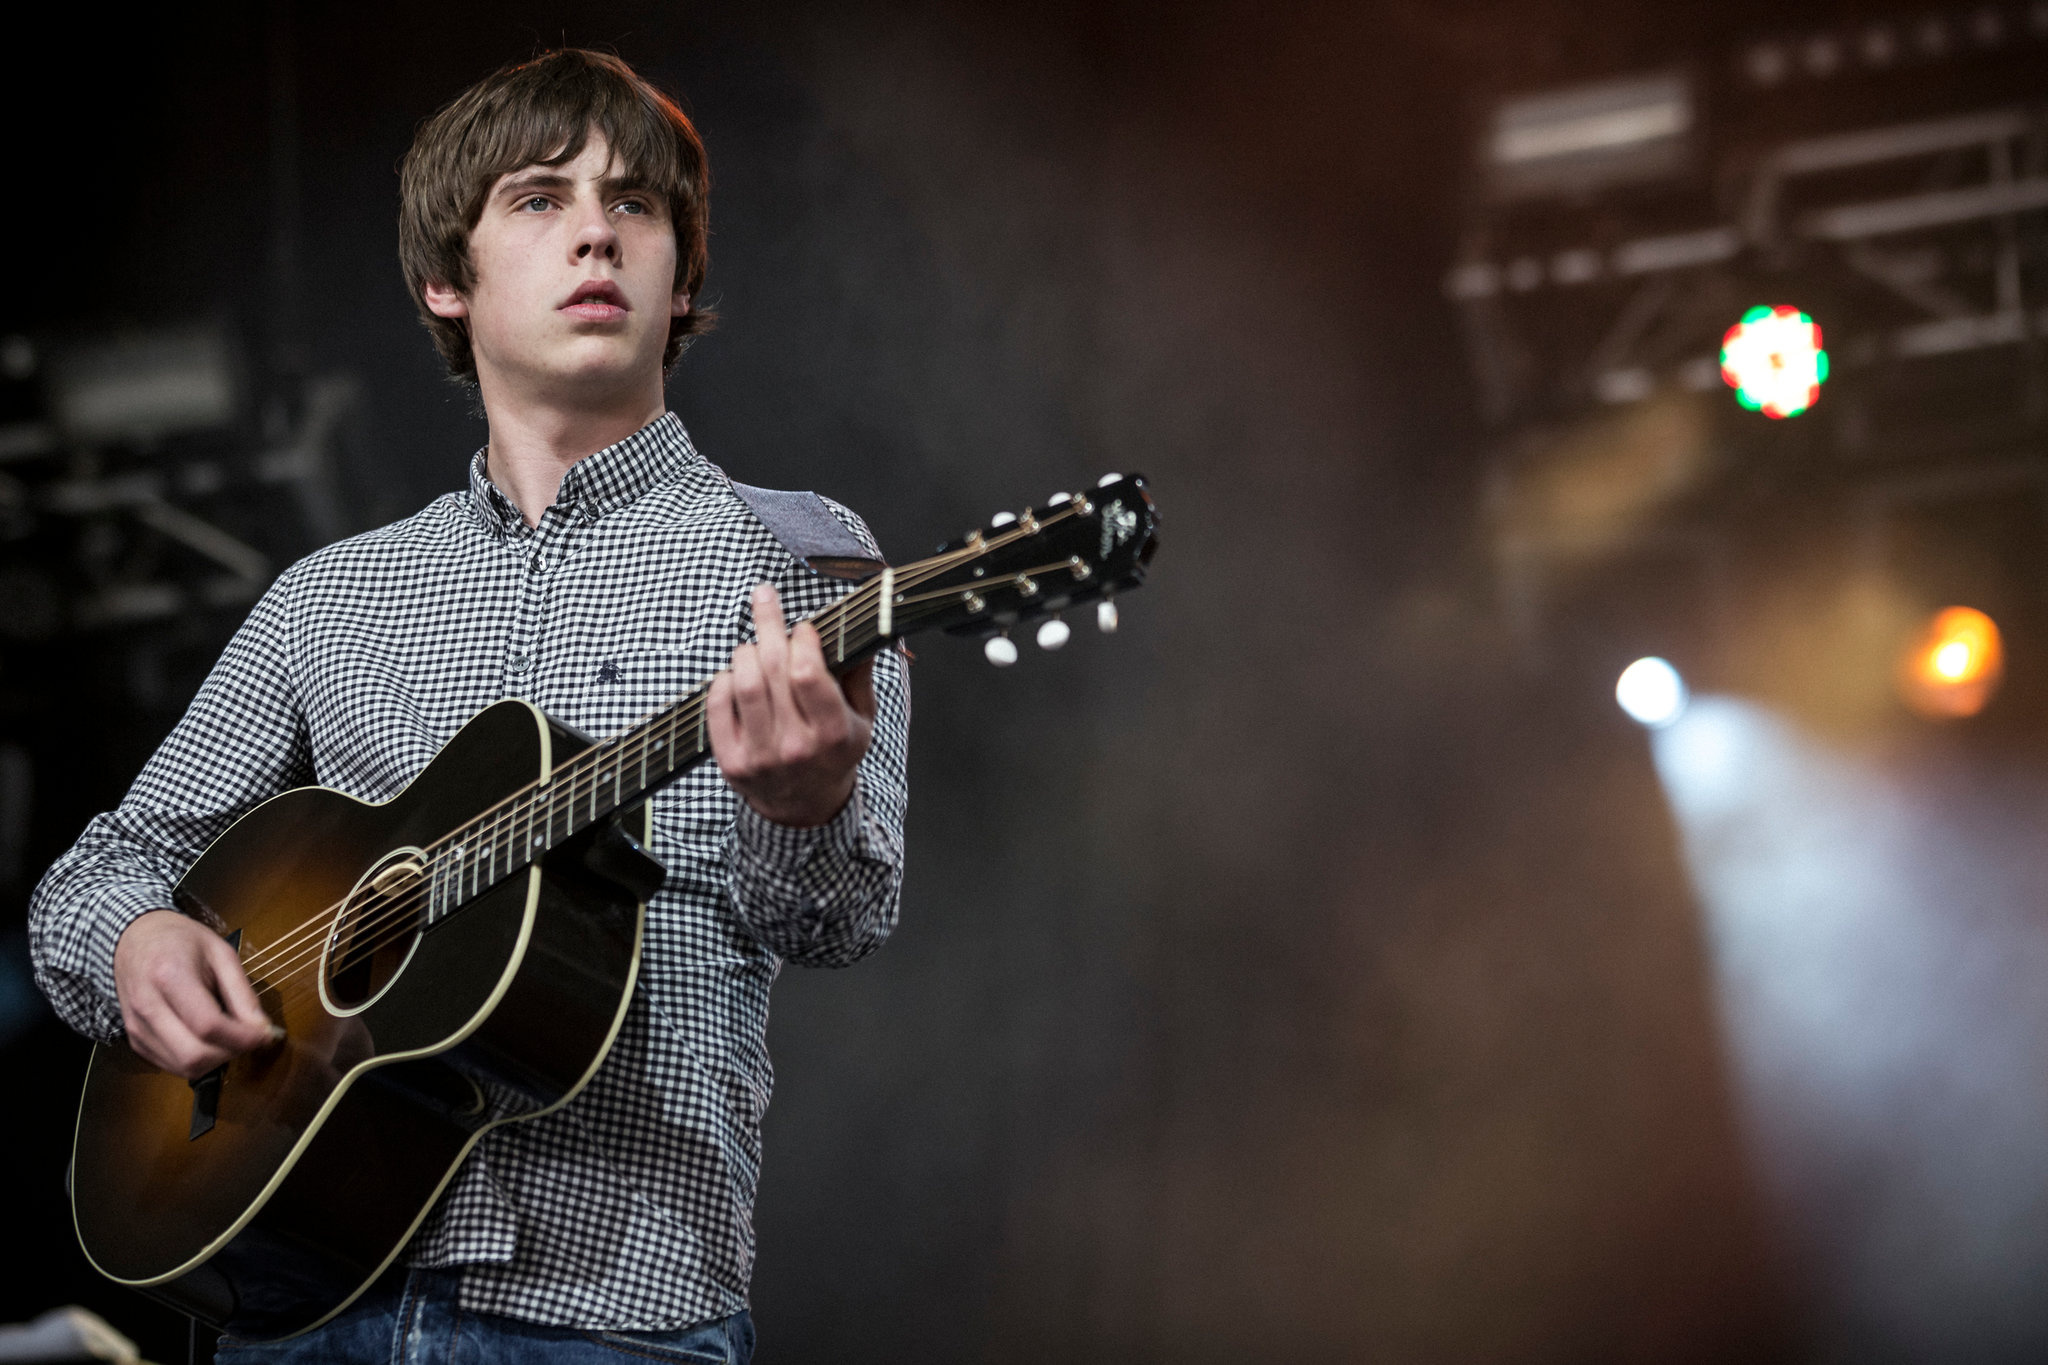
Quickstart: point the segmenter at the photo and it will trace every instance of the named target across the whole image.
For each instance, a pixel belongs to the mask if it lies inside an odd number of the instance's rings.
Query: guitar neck
[[[1106,601],[1113,591],[1138,586],[1155,545],[1153,509],[1141,475],[1112,475],[1085,493],[1058,495],[1044,507],[1005,515],[923,560],[884,569],[811,618],[832,671],[841,675],[895,638],[926,629],[992,634],[1084,602]],[[515,793],[425,850],[430,891],[425,918],[429,926],[613,813],[634,806],[709,756],[708,683],[630,729],[564,762],[547,778]]]
[[[424,918],[430,926],[500,880],[539,859],[613,813],[633,806],[709,757],[708,682],[642,722],[557,766],[549,778],[521,790],[426,849],[431,889]],[[838,675],[850,670],[893,638],[890,604],[895,571],[887,568],[809,619],[819,633],[829,667]]]

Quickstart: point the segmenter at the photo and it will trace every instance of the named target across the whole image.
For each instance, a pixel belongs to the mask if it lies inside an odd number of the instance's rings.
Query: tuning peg
[[[1062,491],[1051,495],[1047,503],[1048,507],[1061,505],[1072,500],[1074,494]]]
[[[1008,637],[1007,633],[1001,633],[987,638],[984,647],[984,652],[988,662],[997,667],[1009,667],[1017,662],[1019,654],[1016,644]]]
[[[1008,525],[1017,521],[1017,515],[1011,512],[1006,511],[995,514],[990,520],[990,527],[998,527]]]
[[[1057,651],[1067,643],[1071,636],[1071,630],[1059,616],[1055,615],[1042,623],[1037,631],[1036,640],[1040,648],[1049,651]]]
[[[1098,603],[1096,617],[1098,629],[1103,634],[1115,633],[1119,623],[1119,614],[1118,609],[1113,601],[1105,599]]]
[[[1120,480],[1122,477],[1120,474],[1112,472],[1104,475],[1098,481],[1097,487],[1105,487]]]

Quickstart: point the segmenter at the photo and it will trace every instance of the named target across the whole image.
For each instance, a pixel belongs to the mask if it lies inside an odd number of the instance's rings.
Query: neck
[[[563,476],[578,461],[633,434],[662,415],[667,405],[658,375],[646,391],[635,390],[587,403],[564,402],[520,392],[518,387],[497,382],[479,366],[479,380],[489,427],[487,471],[494,484],[512,500],[528,525],[537,525],[543,512],[555,502]]]

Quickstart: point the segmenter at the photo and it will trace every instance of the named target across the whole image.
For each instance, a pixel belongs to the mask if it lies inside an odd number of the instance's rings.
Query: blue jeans
[[[247,1343],[223,1336],[214,1357],[222,1365],[543,1365],[627,1365],[635,1361],[681,1362],[685,1365],[750,1365],[755,1332],[748,1312],[670,1332],[619,1331],[550,1327],[459,1308],[457,1275],[452,1271],[414,1270],[384,1278],[336,1318],[305,1334],[276,1343]]]

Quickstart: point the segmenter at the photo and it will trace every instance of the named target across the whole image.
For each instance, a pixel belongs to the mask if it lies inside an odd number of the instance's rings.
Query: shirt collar
[[[677,415],[669,411],[635,433],[580,460],[566,472],[558,491],[555,505],[561,514],[591,523],[628,504],[653,487],[670,481],[701,460]],[[472,457],[469,474],[471,503],[486,525],[502,534],[518,534],[525,524],[518,507],[487,477],[487,445]]]

